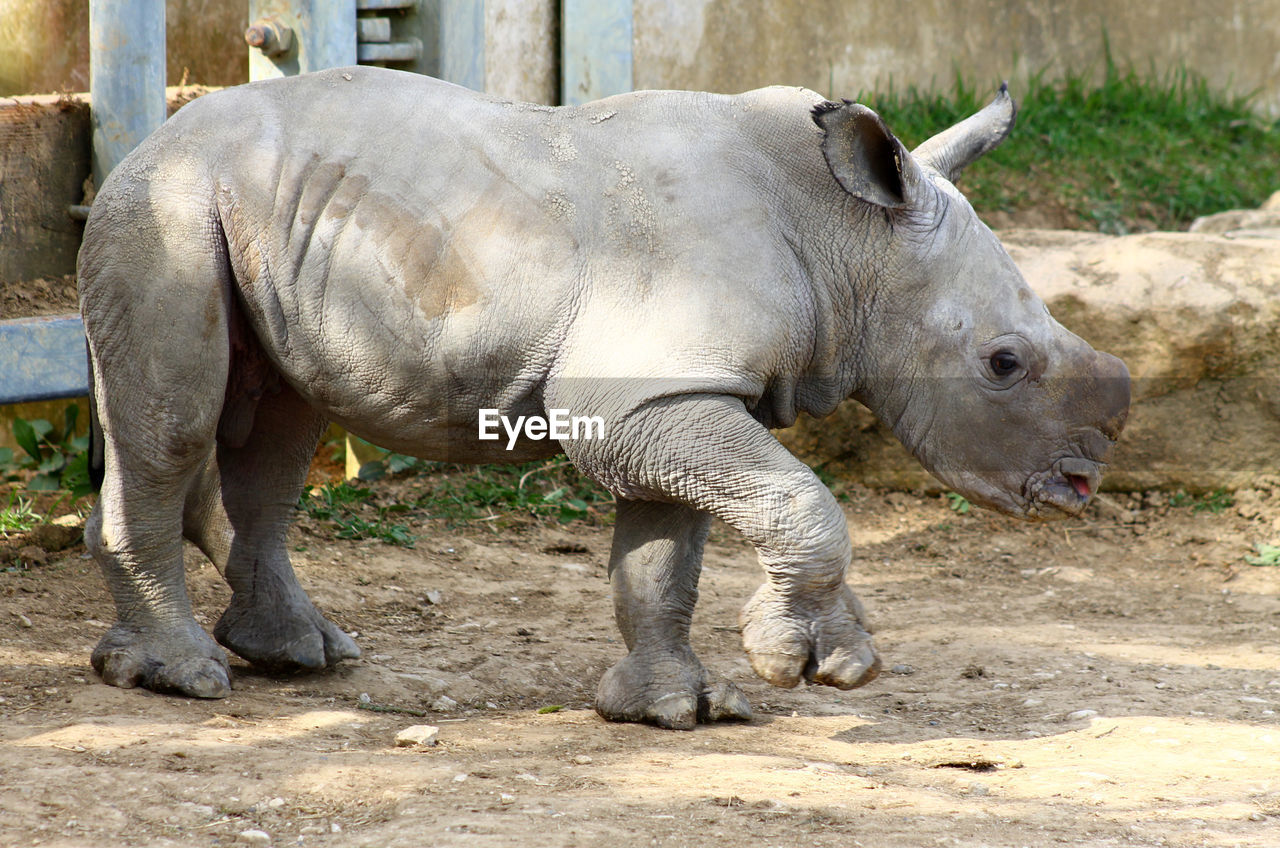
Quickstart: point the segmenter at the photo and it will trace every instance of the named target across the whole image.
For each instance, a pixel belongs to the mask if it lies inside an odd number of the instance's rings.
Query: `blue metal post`
[[[575,105],[633,90],[632,62],[633,0],[562,0],[561,61],[562,81],[561,100],[564,105]]]
[[[96,185],[101,186],[107,174],[138,144],[166,119],[165,0],[90,0],[90,72],[93,172]]]
[[[440,0],[439,17],[440,22],[439,65],[439,78],[482,92],[485,87],[485,0]]]

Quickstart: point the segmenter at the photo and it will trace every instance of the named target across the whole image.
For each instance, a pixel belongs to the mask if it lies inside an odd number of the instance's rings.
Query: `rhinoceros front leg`
[[[767,579],[741,613],[743,643],[755,672],[774,685],[791,688],[803,680],[848,689],[866,684],[879,673],[879,660],[863,620],[860,604],[843,581],[852,552],[844,514],[827,488],[748,413],[740,399],[710,394],[661,398],[607,424],[606,439],[571,443],[566,447],[575,462],[623,498],[673,501],[712,513],[734,527],[755,545]]]
[[[647,722],[672,729],[692,729],[697,721],[744,720],[751,718],[749,702],[737,687],[725,680],[713,680],[693,652],[689,642],[690,621],[696,603],[702,553],[712,516],[681,504],[619,500],[609,568],[617,623],[630,653],[603,676],[595,708],[606,720]]]

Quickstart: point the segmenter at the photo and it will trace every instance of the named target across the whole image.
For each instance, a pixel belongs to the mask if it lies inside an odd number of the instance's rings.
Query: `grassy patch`
[[[614,497],[580,473],[564,457],[547,461],[508,466],[504,465],[464,466],[419,461],[416,468],[425,489],[415,501],[415,506],[422,509],[431,517],[454,523],[518,519],[522,518],[563,523],[578,521],[603,524],[611,522]]]
[[[1153,229],[1184,230],[1195,217],[1228,209],[1256,207],[1280,186],[1280,154],[1276,148],[1280,121],[1263,118],[1251,108],[1249,97],[1223,95],[1187,69],[1163,76],[1119,69],[1108,56],[1100,83],[1089,73],[1074,73],[1050,83],[1037,74],[1023,91],[1012,91],[1019,106],[1018,121],[1009,140],[963,173],[961,187],[981,215],[999,210],[1015,214],[1035,208],[1057,214],[1061,226],[1119,234]],[[859,99],[876,109],[909,148],[984,106],[994,90],[958,78],[950,94],[936,95],[913,89],[861,94]]]
[[[1179,491],[1169,496],[1169,506],[1177,508],[1190,507],[1193,513],[1202,513],[1207,512],[1217,516],[1235,504],[1233,495],[1224,489],[1219,489],[1208,493],[1203,494],[1198,498],[1183,491]]]
[[[339,539],[372,539],[404,547],[413,547],[417,539],[403,520],[443,520],[451,526],[484,521],[494,528],[540,522],[609,524],[612,520],[613,496],[582,475],[564,457],[521,465],[490,465],[468,466],[426,461],[397,454],[389,454],[360,468],[364,480],[387,480],[377,493],[358,482],[333,482],[305,489],[298,509],[315,520],[326,523]]]
[[[313,519],[330,523],[338,538],[355,540],[374,539],[393,545],[409,548],[415,547],[416,538],[406,525],[392,521],[389,516],[394,512],[408,510],[403,506],[373,507],[369,504],[371,490],[345,482],[327,483],[319,488],[305,486],[298,508]],[[370,518],[360,513],[373,509],[376,517]]]

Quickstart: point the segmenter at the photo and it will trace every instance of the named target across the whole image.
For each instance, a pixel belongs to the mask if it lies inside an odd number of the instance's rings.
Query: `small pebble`
[[[17,613],[20,625],[24,628],[32,628],[33,624],[31,620],[25,615],[21,613]]]
[[[438,712],[447,712],[458,708],[458,702],[447,695],[441,695],[432,702],[431,709]]]
[[[1266,821],[1268,817],[1264,814],[1260,812],[1254,811],[1249,816],[1249,820],[1257,822],[1260,821]]]
[[[271,799],[266,803],[269,808],[277,809],[281,807],[286,803],[283,798],[277,797]]]
[[[1083,709],[1072,712],[1066,716],[1067,720],[1075,720],[1088,719],[1098,715],[1098,711],[1091,709]]]
[[[905,664],[895,664],[890,670],[891,674],[904,675],[914,674],[915,670],[911,665]]]
[[[237,836],[237,842],[253,845],[269,845],[271,841],[270,835],[264,831],[255,829],[251,829],[240,832]]]
[[[516,799],[514,795],[507,793],[500,793],[500,802],[505,805],[509,805],[514,803]]]
[[[580,754],[573,757],[573,763],[579,765],[585,765],[593,763],[593,758],[587,755]]]
[[[371,699],[369,693],[360,693],[358,698],[359,702],[363,704],[367,704],[371,703]]]
[[[397,747],[427,747],[436,745],[438,741],[439,728],[431,725],[414,725],[400,731],[395,738]]]

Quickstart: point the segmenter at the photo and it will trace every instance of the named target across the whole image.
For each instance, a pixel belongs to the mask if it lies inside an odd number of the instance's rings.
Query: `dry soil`
[[[944,499],[854,489],[845,505],[858,554],[848,577],[872,616],[887,671],[863,690],[774,689],[753,677],[740,649],[735,615],[761,579],[752,549],[720,525],[709,544],[693,643],[707,665],[740,683],[754,704],[755,720],[679,732],[604,722],[591,709],[596,681],[625,652],[613,625],[606,576],[608,527],[534,525],[494,530],[492,521],[457,527],[422,519],[416,550],[342,540],[306,520],[293,535],[295,566],[319,606],[357,638],[365,656],[324,674],[271,679],[234,660],[235,692],[223,701],[196,701],[108,687],[93,675],[86,658],[114,615],[94,565],[79,546],[0,572],[0,845],[228,845],[403,846],[994,846],[1280,846],[1280,597],[1280,568],[1247,564],[1253,544],[1280,538],[1280,486],[1262,485],[1220,513],[1168,505],[1166,495],[1112,496],[1081,521],[1031,526],[986,513],[956,514]],[[187,573],[201,621],[211,627],[229,595],[215,570],[192,551]],[[440,728],[434,748],[396,747],[396,733],[418,723]]]

